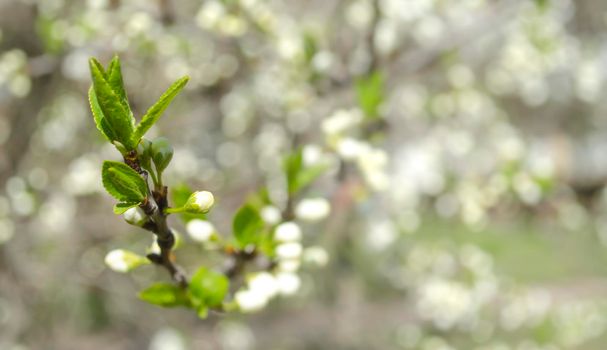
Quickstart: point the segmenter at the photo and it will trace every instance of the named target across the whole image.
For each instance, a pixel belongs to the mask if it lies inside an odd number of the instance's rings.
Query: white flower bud
[[[267,305],[268,300],[263,294],[250,290],[241,290],[236,292],[234,296],[235,301],[241,311],[246,313],[253,312],[257,311],[263,308]]]
[[[312,198],[308,199],[305,199],[298,203],[295,209],[295,213],[296,217],[302,220],[309,221],[316,221],[321,220],[325,218],[329,215],[330,211],[330,204],[326,199],[322,198]]]
[[[214,225],[208,221],[199,219],[194,219],[189,221],[186,226],[186,230],[190,237],[194,240],[198,242],[207,242],[213,235],[216,231]]]
[[[329,261],[329,256],[327,252],[324,248],[317,246],[312,246],[314,247],[309,247],[304,250],[303,255],[303,261],[308,264],[318,267],[326,266]]]
[[[269,205],[270,206],[265,206],[261,209],[260,214],[263,220],[268,224],[273,225],[278,223],[281,219],[281,213],[279,209],[277,207]]]
[[[276,275],[276,279],[278,284],[279,293],[282,295],[292,295],[296,293],[299,289],[301,285],[301,279],[297,274],[289,272],[281,272]]]
[[[303,249],[301,243],[291,242],[289,243],[284,243],[277,246],[275,251],[277,256],[282,259],[296,259],[300,257]]]
[[[155,235],[152,242],[152,243],[148,250],[149,253],[157,254],[161,254],[161,249],[157,241],[157,237]]]
[[[281,242],[287,242],[298,241],[301,239],[302,233],[300,227],[296,223],[292,222],[284,222],[276,227],[274,235],[274,240]]]
[[[304,146],[302,152],[304,166],[313,166],[319,164],[323,156],[321,147],[313,144],[309,144]]]
[[[322,131],[327,135],[338,135],[344,133],[348,129],[358,124],[362,120],[363,116],[361,111],[357,109],[347,110],[342,109],[335,112],[329,117],[323,120],[321,127]]]
[[[138,226],[142,226],[147,220],[147,217],[142,210],[138,207],[132,207],[127,210],[123,215],[124,218],[126,222],[132,225]]]
[[[282,272],[296,272],[299,268],[301,264],[300,260],[296,259],[291,259],[287,260],[282,260],[278,262],[278,270]]]
[[[108,253],[105,258],[105,262],[108,267],[117,272],[125,273],[141,265],[149,263],[147,259],[132,252],[120,249],[116,249],[118,250],[113,250]]]
[[[362,141],[357,140],[353,138],[344,138],[339,140],[337,144],[337,153],[345,160],[354,160],[356,159],[366,152],[368,148],[368,144]]]
[[[265,296],[268,300],[274,297],[278,292],[278,285],[276,280],[274,276],[267,272],[261,272],[254,275],[248,282],[248,286],[251,291],[258,293]]]
[[[207,191],[196,191],[190,196],[185,206],[186,210],[193,212],[200,213],[204,213],[208,212],[214,203],[214,198],[212,193]]]

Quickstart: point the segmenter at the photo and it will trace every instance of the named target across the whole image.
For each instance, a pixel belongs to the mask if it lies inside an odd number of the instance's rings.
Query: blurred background
[[[298,1],[250,0],[86,0],[0,0],[0,349],[139,349],[162,350],[203,349],[446,349],[508,350],[605,349],[607,334],[607,101],[607,2],[599,0],[318,0]],[[143,252],[152,238],[112,213],[113,200],[101,188],[100,169],[103,159],[119,159],[119,154],[101,138],[92,121],[86,95],[90,82],[87,59],[93,55],[105,63],[116,53],[120,56],[131,106],[138,118],[176,77],[190,75],[190,83],[151,132],[171,139],[176,154],[167,174],[167,184],[185,183],[214,193],[218,203],[209,216],[224,232],[229,232],[231,216],[247,195],[265,184],[271,190],[283,182],[279,161],[295,144],[336,159],[342,165],[326,173],[305,194],[329,200],[332,214],[320,222],[303,224],[304,243],[324,252],[314,268],[301,268],[301,288],[294,296],[275,300],[261,312],[251,315],[214,315],[203,321],[187,310],[155,308],[137,299],[137,292],[154,281],[167,279],[165,271],[149,266],[127,275],[112,272],[103,264],[105,253],[117,247]],[[177,255],[185,264],[202,259],[200,251],[185,249]],[[348,126],[362,111],[374,118]],[[357,158],[361,145],[374,151]]]

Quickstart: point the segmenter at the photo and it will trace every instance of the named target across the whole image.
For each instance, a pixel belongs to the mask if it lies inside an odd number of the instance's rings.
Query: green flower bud
[[[141,167],[151,172],[151,158],[152,152],[151,148],[153,143],[148,139],[142,138],[139,144],[138,143],[137,151]]]
[[[187,212],[196,213],[207,213],[210,209],[214,203],[214,198],[211,192],[205,191],[197,191],[192,193],[188,199],[184,207]]]
[[[167,167],[171,160],[173,156],[173,148],[167,139],[163,137],[157,137],[152,143],[151,148],[151,152],[152,158],[156,167],[156,170],[160,173]]]

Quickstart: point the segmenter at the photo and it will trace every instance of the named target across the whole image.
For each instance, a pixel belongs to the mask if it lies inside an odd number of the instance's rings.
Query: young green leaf
[[[208,307],[215,307],[221,305],[229,289],[229,281],[227,277],[221,273],[210,270],[204,267],[200,267],[192,278],[189,285],[190,296],[191,296],[193,305],[199,310],[201,306]]]
[[[288,191],[290,194],[294,194],[297,190],[299,186],[297,186],[297,178],[303,166],[303,153],[301,149],[299,149],[286,157],[283,164],[283,168],[286,174]]]
[[[117,140],[116,133],[112,129],[110,125],[104,116],[100,106],[99,105],[93,86],[91,86],[88,93],[90,106],[94,119],[97,129],[111,142]]]
[[[146,113],[142,118],[141,122],[137,126],[133,135],[133,140],[136,144],[145,134],[149,130],[151,126],[155,124],[161,115],[171,102],[176,95],[182,90],[190,78],[186,76],[181,78],[173,83],[160,97],[157,101]]]
[[[294,191],[297,192],[309,185],[311,183],[328,169],[328,164],[319,164],[304,169],[298,173],[295,183]]]
[[[122,74],[121,69],[121,65],[118,56],[114,56],[108,67],[107,74],[107,79],[113,91],[120,97],[120,101],[123,105],[126,110],[130,111],[130,108],[124,86]]]
[[[120,201],[130,203],[141,203],[147,195],[147,185],[144,179],[134,170],[125,164],[113,161],[104,161],[102,168],[102,181],[104,186],[108,193]]]
[[[307,186],[325,171],[327,170],[329,164],[319,164],[308,167],[304,167],[303,160],[303,153],[302,149],[299,149],[294,152],[285,158],[283,165],[287,180],[287,186],[289,194],[295,194]]]
[[[130,110],[126,108],[121,98],[109,83],[107,73],[103,71],[103,67],[93,58],[90,59],[90,68],[93,82],[93,86],[99,107],[108,123],[113,131],[117,141],[123,144],[129,150],[136,148],[137,142],[132,141],[133,127],[133,119]]]
[[[383,75],[378,71],[372,72],[372,74],[358,78],[356,82],[356,91],[359,105],[367,118],[372,119],[379,117],[379,108],[384,99],[384,86]]]
[[[176,285],[165,283],[156,283],[149,287],[139,293],[139,298],[151,304],[163,307],[190,306],[190,301],[185,290]]]
[[[113,209],[114,213],[118,215],[124,214],[127,210],[140,204],[140,202],[120,202],[115,205]]]
[[[249,244],[256,243],[261,236],[260,233],[264,226],[264,222],[256,208],[249,204],[246,204],[240,208],[233,219],[233,232],[236,239],[240,246],[244,247]]]

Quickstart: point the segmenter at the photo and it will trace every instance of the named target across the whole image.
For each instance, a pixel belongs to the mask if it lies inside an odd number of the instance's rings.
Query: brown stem
[[[181,267],[174,263],[174,257],[172,251],[175,241],[175,237],[167,222],[167,216],[164,212],[164,208],[166,208],[168,203],[167,198],[167,188],[166,186],[158,191],[153,191],[153,200],[148,197],[140,206],[151,220],[142,227],[152,232],[157,236],[157,242],[160,248],[160,254],[152,254],[148,255],[148,259],[154,263],[167,269],[172,279],[185,289],[188,285],[187,277]]]

